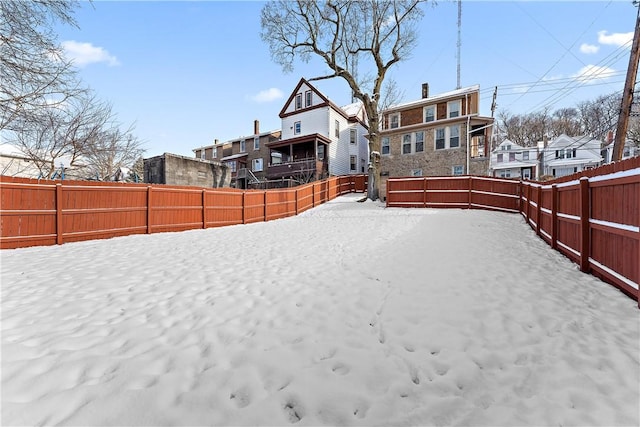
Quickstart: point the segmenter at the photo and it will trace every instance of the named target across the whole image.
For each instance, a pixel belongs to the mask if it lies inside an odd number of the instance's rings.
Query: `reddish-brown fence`
[[[45,245],[137,234],[185,230],[266,221],[295,215],[346,193],[367,191],[367,176],[358,175],[335,177],[289,189],[260,191],[256,190],[212,189],[139,184],[102,183],[74,181],[43,181],[5,177],[0,177],[0,248],[5,249],[41,245]]]
[[[522,215],[539,236],[551,246],[579,265],[582,271],[591,273],[614,285],[638,301],[640,307],[640,294],[637,287],[640,282],[640,167],[624,171],[618,164],[620,171],[596,175],[591,171],[584,177],[573,176],[572,180],[564,179],[560,182],[541,183],[523,182],[520,193]]]
[[[428,177],[390,178],[387,182],[387,193],[386,206],[391,207],[428,207],[451,208],[474,208],[496,210],[517,213],[519,209],[519,182],[505,179],[471,176],[459,176],[455,177]]]
[[[428,177],[390,178],[387,182],[387,207],[422,207],[484,209],[521,213],[538,235],[552,247],[580,265],[581,270],[595,275],[618,288],[640,302],[639,284],[640,280],[640,158],[636,158],[544,183],[482,177]]]

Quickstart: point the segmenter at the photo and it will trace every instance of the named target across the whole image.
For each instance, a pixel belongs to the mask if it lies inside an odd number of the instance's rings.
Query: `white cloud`
[[[68,59],[72,60],[76,66],[82,67],[94,63],[105,63],[110,66],[118,66],[120,63],[117,58],[101,47],[94,46],[90,43],[84,43],[71,40],[62,42],[62,46]]]
[[[615,72],[612,68],[593,65],[587,65],[581,69],[575,74],[572,77],[581,82],[586,84],[593,83],[615,76]]]
[[[262,103],[274,101],[280,99],[284,97],[284,93],[280,89],[276,88],[269,88],[269,89],[261,91],[257,94],[250,98],[256,102]]]
[[[580,52],[581,52],[585,54],[594,54],[598,52],[599,50],[599,46],[583,43],[580,47]]]
[[[633,32],[623,33],[618,33],[606,34],[609,33],[605,30],[598,32],[598,43],[605,45],[609,45],[622,46],[628,44],[630,47],[633,37]]]

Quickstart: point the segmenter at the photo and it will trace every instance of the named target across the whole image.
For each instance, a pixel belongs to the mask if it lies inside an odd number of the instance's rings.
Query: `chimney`
[[[423,83],[422,86],[422,98],[424,99],[429,97],[429,84],[427,83]]]
[[[614,135],[613,131],[610,130],[608,133],[606,143],[606,145],[608,145],[612,143],[614,139]]]
[[[258,135],[260,133],[259,130],[259,120],[254,120],[254,135]]]
[[[219,144],[219,140],[218,139],[214,139],[214,145],[218,145]]]

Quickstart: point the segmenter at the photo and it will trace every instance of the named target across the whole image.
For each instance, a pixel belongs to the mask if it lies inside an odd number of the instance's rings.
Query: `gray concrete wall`
[[[144,159],[144,182],[149,183],[188,186],[193,186],[214,188],[219,187],[228,187],[230,183],[230,173],[228,167],[217,161],[204,160],[167,153],[160,156]]]

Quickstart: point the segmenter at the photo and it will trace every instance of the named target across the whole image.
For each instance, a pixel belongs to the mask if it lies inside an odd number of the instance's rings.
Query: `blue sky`
[[[81,77],[101,98],[110,101],[123,124],[136,123],[136,134],[145,142],[146,158],[167,152],[191,156],[193,148],[252,134],[254,119],[260,120],[260,131],[280,129],[279,111],[301,77],[310,78],[326,73],[326,67],[316,59],[307,64],[297,62],[292,73],[285,74],[270,58],[268,47],[260,38],[260,13],[263,2],[183,1],[97,1],[83,4],[76,16],[80,28],[58,27],[59,41],[79,68]],[[461,86],[481,85],[481,114],[489,116],[494,87],[498,86],[497,109],[517,113],[573,106],[580,102],[623,89],[637,10],[629,0],[552,2],[534,1],[462,1]],[[403,102],[420,99],[422,83],[429,82],[431,96],[456,89],[457,2],[440,0],[436,6],[426,5],[418,45],[410,58],[398,64],[390,74],[404,94]],[[350,103],[350,91],[344,81],[336,79],[314,82],[315,86],[340,106]]]

